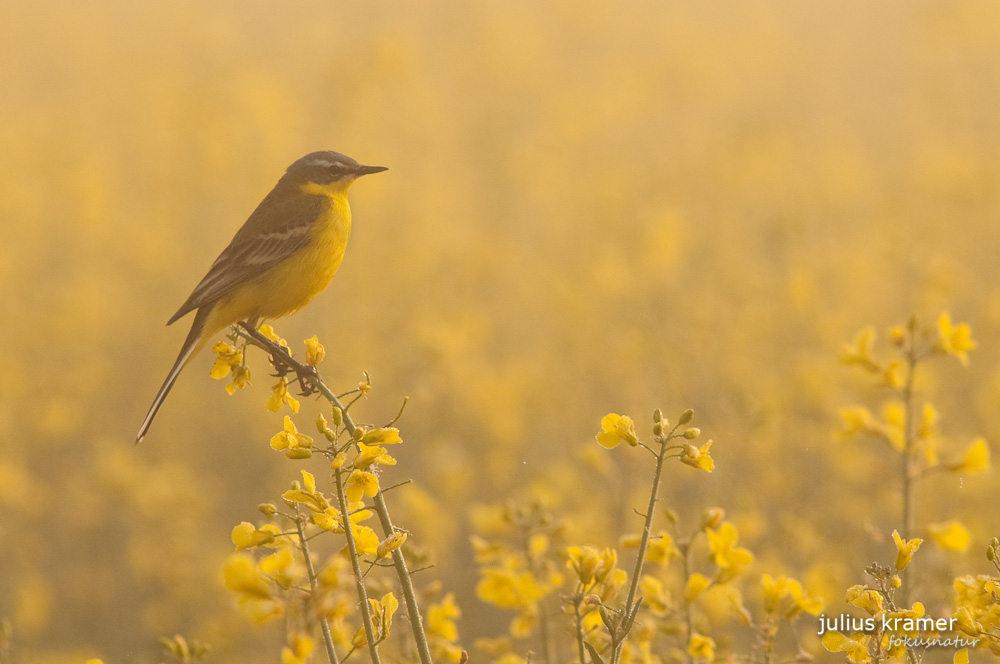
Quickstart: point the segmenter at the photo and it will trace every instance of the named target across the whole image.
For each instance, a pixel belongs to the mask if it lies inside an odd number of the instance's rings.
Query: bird
[[[343,259],[351,228],[351,212],[347,196],[351,184],[359,177],[388,170],[381,166],[366,166],[345,155],[331,151],[317,151],[306,155],[292,163],[273,188],[260,203],[167,324],[172,324],[190,312],[195,312],[191,328],[171,369],[155,397],[138,431],[136,444],[142,441],[158,411],[182,370],[195,354],[218,333],[231,325],[244,322],[255,329],[261,321],[289,315],[304,307],[329,285]]]

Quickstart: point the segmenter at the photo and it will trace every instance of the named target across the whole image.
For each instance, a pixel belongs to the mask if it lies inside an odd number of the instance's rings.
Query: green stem
[[[380,664],[380,661],[371,618],[371,607],[368,600],[367,591],[360,565],[360,560],[353,534],[353,526],[344,489],[343,471],[340,467],[334,471],[334,476],[350,560],[354,573],[368,647],[373,664]]]
[[[307,381],[325,397],[332,405],[342,412],[343,425],[349,434],[353,437],[357,428],[352,419],[338,397],[325,384],[314,367],[304,365],[296,361],[281,347],[260,334],[256,329],[245,323],[240,324],[252,341],[271,354],[274,361],[287,365],[303,380]],[[401,550],[397,549],[392,552],[393,561],[402,590],[421,664],[432,664],[429,647],[420,615],[415,593],[407,566]],[[373,500],[385,537],[395,533],[381,488]],[[345,528],[349,527],[349,518],[345,518]],[[353,542],[352,538],[348,537],[348,541]]]
[[[418,652],[422,664],[432,664],[429,646],[426,638],[410,574],[401,550],[397,549],[392,552],[393,563],[400,583]],[[389,515],[382,491],[380,490],[373,499],[374,505],[384,532],[387,537],[396,531]],[[345,414],[345,424],[348,419]]]
[[[308,541],[304,533],[303,519],[295,518],[298,536],[300,544],[306,564],[314,608],[319,619],[322,631],[324,644],[330,664],[340,664],[333,643],[328,621],[320,609],[317,575],[311,557],[308,546]]]
[[[687,642],[690,644],[693,631],[693,621],[691,607],[691,603],[685,599],[684,610]],[[682,547],[684,569],[683,569],[685,584],[690,578],[690,539],[688,543]],[[685,651],[689,664],[693,664],[694,660],[693,656],[686,647]]]
[[[586,664],[584,638],[582,618],[580,610],[580,604],[583,600],[581,591],[579,594],[580,599],[574,603],[574,618],[579,660],[580,664]]]
[[[656,456],[656,464],[640,542],[627,597],[619,626],[631,618],[634,611],[639,582],[643,567],[645,554],[648,547],[655,507],[658,500],[658,495],[665,454],[669,436],[663,436],[660,440],[661,446],[660,451]],[[625,634],[621,634],[612,653],[611,663],[617,664],[620,660]]]

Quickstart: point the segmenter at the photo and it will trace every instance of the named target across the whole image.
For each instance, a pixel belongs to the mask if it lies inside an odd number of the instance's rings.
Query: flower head
[[[968,351],[976,348],[977,342],[972,339],[969,325],[965,323],[954,325],[951,320],[949,312],[941,313],[938,322],[938,332],[937,349],[941,352],[954,356],[964,365],[968,365]]]
[[[681,449],[680,459],[682,463],[707,472],[711,472],[714,468],[714,461],[710,455],[709,450],[714,441],[710,440],[699,447],[689,443],[684,443]]]
[[[892,536],[897,548],[897,556],[895,564],[895,568],[900,571],[905,570],[916,551],[923,542],[921,538],[916,538],[904,541],[897,531],[893,530]]]
[[[635,432],[634,423],[630,417],[619,415],[615,413],[610,413],[601,420],[602,431],[597,434],[597,441],[603,446],[610,449],[615,447],[623,441],[634,447],[639,442]]]

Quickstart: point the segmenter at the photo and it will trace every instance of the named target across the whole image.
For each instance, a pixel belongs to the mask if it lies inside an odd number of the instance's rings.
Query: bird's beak
[[[358,168],[357,172],[357,176],[359,177],[364,175],[376,173],[388,170],[387,167],[375,166],[367,166],[363,165]]]

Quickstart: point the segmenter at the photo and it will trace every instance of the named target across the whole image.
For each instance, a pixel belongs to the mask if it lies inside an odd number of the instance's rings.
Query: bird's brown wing
[[[171,324],[189,312],[217,300],[241,284],[264,272],[307,246],[311,238],[311,232],[325,202],[321,196],[299,194],[277,198],[273,190],[258,207],[211,266],[208,272],[167,324]]]

